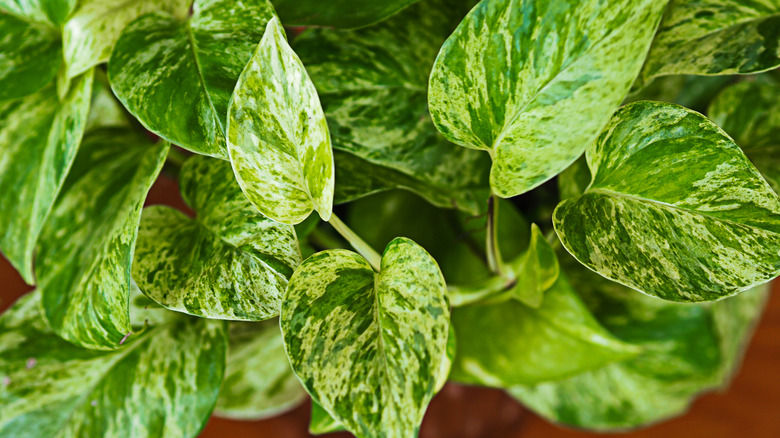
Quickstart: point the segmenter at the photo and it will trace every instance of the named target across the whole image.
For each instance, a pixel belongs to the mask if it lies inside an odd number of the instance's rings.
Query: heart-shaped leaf
[[[133,276],[142,291],[154,301],[172,310],[209,318],[236,320],[264,320],[278,315],[283,293],[287,286],[287,280],[301,260],[294,228],[268,219],[261,215],[243,195],[233,176],[230,164],[224,161],[195,155],[186,161],[181,170],[180,182],[184,199],[198,215],[193,219],[180,212],[166,206],[153,206],[145,209],[142,216],[133,266]]]
[[[316,91],[301,61],[287,43],[284,30],[276,17],[269,23],[255,53],[241,75],[232,98],[229,113],[229,153],[236,177],[247,198],[267,217],[286,224],[300,223],[315,209],[326,222],[331,217],[334,181],[333,156],[328,128]]]
[[[70,89],[63,99],[58,98],[56,87],[53,83],[34,94],[19,99],[0,101],[0,188],[0,248],[27,283],[34,284],[32,261],[38,235],[71,166],[83,134],[89,112],[92,71],[73,80]]]
[[[227,0],[196,0],[193,5],[193,15],[186,20],[161,12],[144,15],[130,23],[122,32],[111,54],[108,71],[112,89],[125,106],[146,128],[177,145],[198,153],[227,159],[226,130],[228,103],[241,71],[249,60],[265,25],[275,15],[269,0],[249,0],[238,2]]]
[[[780,199],[730,138],[709,120],[697,113],[676,105],[656,102],[638,102],[621,108],[596,142],[588,148],[586,155],[593,179],[583,195],[563,201],[554,211],[554,226],[564,246],[582,263],[604,276],[648,294],[672,301],[709,301],[735,294],[765,282],[780,274]]]
[[[274,0],[273,3],[283,22],[289,25],[308,26],[321,26],[341,28],[356,28],[366,26],[380,21],[396,13],[405,7],[420,0],[390,0],[376,1],[354,0],[333,0],[326,2],[315,0]]]
[[[466,17],[442,47],[430,76],[429,103],[434,123],[447,139],[462,146],[489,151],[493,161],[490,177],[491,188],[499,196],[510,197],[529,191],[559,173],[575,160],[596,137],[625,96],[641,67],[666,2],[655,0],[622,0],[610,2],[608,8],[599,0],[572,2],[552,2],[544,0],[482,0]]]
[[[302,263],[292,277],[282,306],[281,325],[287,352],[294,370],[314,400],[357,437],[411,436],[418,428],[428,404],[435,391],[447,342],[449,322],[449,313],[444,280],[435,261],[419,246],[408,239],[398,238],[388,244],[381,261],[381,271],[376,274],[366,260],[354,253],[344,250],[329,250],[314,255]]]

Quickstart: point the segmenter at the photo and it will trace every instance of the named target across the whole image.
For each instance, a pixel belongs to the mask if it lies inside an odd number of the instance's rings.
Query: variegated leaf
[[[194,156],[186,161],[181,170],[180,183],[185,201],[197,213],[194,219],[167,206],[152,206],[145,209],[142,216],[132,272],[133,277],[143,292],[156,302],[172,310],[208,318],[235,320],[264,320],[278,315],[282,298],[289,277],[301,259],[294,228],[263,217],[243,195],[233,176],[230,164],[224,161],[202,156]]]
[[[622,0],[606,3],[601,0],[573,2],[553,2],[538,0],[482,0],[467,16],[442,47],[432,71],[428,96],[432,117],[438,129],[451,141],[467,147],[489,151],[493,161],[490,176],[491,187],[498,196],[509,197],[529,191],[559,173],[575,160],[596,137],[627,93],[641,66],[666,2],[662,0]]]
[[[780,0],[671,0],[639,78],[640,84],[656,76],[675,74],[720,74],[753,73],[770,69],[780,65]]]
[[[672,104],[648,102],[637,102],[621,108],[596,142],[588,148],[586,155],[593,179],[583,195],[563,201],[554,212],[554,226],[564,246],[582,263],[604,276],[648,294],[672,301],[702,301],[715,300],[747,290],[780,274],[780,199],[730,138],[709,120],[695,112]]]
[[[77,0],[0,0],[0,9],[5,13],[19,17],[23,17],[28,20],[41,23],[46,23],[56,28],[60,28],[76,6]]]
[[[447,208],[454,207],[476,214],[481,208],[488,190],[489,157],[476,151],[461,148],[446,141],[433,126],[427,109],[427,83],[432,64],[441,45],[467,11],[468,0],[429,0],[412,6],[391,19],[359,31],[342,31],[331,29],[308,30],[294,40],[294,46],[316,86],[328,121],[334,148],[350,153],[336,155],[338,177],[336,190],[344,201],[344,187],[350,200],[388,187],[401,187],[418,193],[436,205]]]
[[[355,0],[333,0],[325,2],[314,0],[273,0],[274,5],[284,23],[288,25],[311,26],[321,26],[341,28],[356,28],[370,25],[385,19],[418,0],[387,0],[377,1]]]
[[[265,216],[280,222],[290,224],[300,223],[315,209],[325,222],[331,218],[334,187],[333,155],[328,127],[316,91],[301,61],[287,43],[284,30],[275,17],[268,24],[256,51],[240,77],[231,101],[228,125],[228,148],[235,175],[245,195]]]
[[[227,0],[195,0],[192,15],[187,21],[162,12],[143,15],[128,25],[122,32],[110,56],[108,72],[113,91],[126,107],[146,128],[171,142],[194,152],[227,159],[226,130],[228,103],[239,75],[250,58],[265,25],[275,15],[269,0],[249,0],[238,2]]]
[[[224,323],[193,318],[178,318],[129,338],[126,347],[110,352],[81,349],[61,339],[48,328],[39,315],[39,294],[35,293],[24,297],[0,318],[0,407],[0,436],[23,438],[56,437],[133,437],[138,436],[195,437],[205,424],[216,400],[223,375],[227,344]]]
[[[331,250],[318,253],[306,260],[293,274],[282,306],[281,323],[286,349],[294,371],[314,400],[349,430],[359,437],[410,436],[417,430],[436,386],[446,348],[449,314],[444,280],[435,261],[418,245],[406,238],[397,238],[388,244],[382,259],[380,273],[375,273],[365,259],[354,253],[344,250]]]
[[[0,101],[0,196],[0,249],[28,284],[34,284],[32,263],[35,245],[42,227],[73,161],[84,131],[89,109],[92,80],[92,71],[74,79],[70,90],[62,100],[58,98],[56,87],[53,83],[34,94],[19,99]]]
[[[732,137],[777,193],[780,193],[780,85],[774,83],[742,82],[723,90],[710,105],[708,115]]]
[[[715,303],[674,303],[645,296],[593,273],[569,257],[561,259],[565,272],[601,324],[623,341],[640,346],[643,352],[634,358],[580,374],[561,381],[514,387],[509,392],[524,404],[547,419],[574,427],[610,431],[620,431],[657,422],[683,413],[695,397],[703,391],[719,389],[728,382],[742,355],[767,296],[765,286]]]
[[[131,329],[128,312],[128,295],[131,265],[141,211],[147,193],[162,167],[168,150],[167,143],[152,144],[143,136],[122,128],[105,128],[86,135],[69,175],[40,236],[36,260],[36,271],[45,319],[58,335],[79,346],[96,349],[114,349]]]
[[[216,414],[223,417],[242,419],[261,419],[281,413],[298,405],[306,398],[306,393],[298,380],[293,373],[286,355],[278,321],[271,320],[266,322],[256,323],[237,322],[229,324],[229,345],[226,371],[216,408]]]
[[[68,20],[63,29],[63,54],[65,61],[67,78],[71,78],[98,64],[108,61],[112,49],[124,27],[137,18],[148,13],[158,11],[164,11],[183,21],[188,14],[191,1],[187,0],[81,0],[78,8]]]

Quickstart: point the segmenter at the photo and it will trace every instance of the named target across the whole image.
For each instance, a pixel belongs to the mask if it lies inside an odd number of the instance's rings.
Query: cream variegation
[[[482,0],[466,17],[442,47],[431,73],[428,98],[434,123],[447,139],[462,146],[489,151],[493,161],[489,181],[495,194],[510,197],[532,190],[570,165],[596,137],[625,96],[641,67],[666,2],[662,0],[625,0],[606,2],[599,0],[568,2],[537,0]]]
[[[428,404],[437,386],[448,339],[449,315],[444,280],[436,263],[422,248],[408,239],[398,238],[389,243],[382,258],[380,272],[376,273],[361,256],[346,250],[330,250],[318,253],[306,260],[293,274],[282,307],[281,324],[286,350],[294,371],[314,400],[357,437],[412,436],[418,428]]]
[[[315,209],[325,222],[331,218],[334,187],[333,153],[328,128],[316,90],[300,60],[287,43],[284,30],[275,17],[268,24],[256,51],[241,75],[230,103],[228,127],[228,150],[236,177],[245,195],[260,212],[271,219],[288,224],[299,224]]]

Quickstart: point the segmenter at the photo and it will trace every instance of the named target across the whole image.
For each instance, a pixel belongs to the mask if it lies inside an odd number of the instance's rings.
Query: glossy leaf
[[[389,243],[382,258],[381,271],[376,274],[362,257],[347,250],[330,250],[318,253],[306,260],[296,271],[291,280],[282,306],[281,325],[286,347],[293,369],[313,399],[357,437],[392,436],[410,436],[416,431],[435,389],[446,347],[449,316],[444,280],[435,261],[421,247],[406,238],[398,238]]]
[[[559,173],[572,163],[597,136],[628,91],[641,66],[666,2],[653,0],[611,2],[608,8],[597,0],[567,3],[536,0],[482,0],[466,17],[442,47],[430,76],[429,103],[434,123],[447,139],[462,146],[489,151],[493,161],[490,176],[491,187],[498,196],[510,197],[529,191]]]
[[[356,28],[366,26],[380,21],[396,13],[400,10],[420,0],[389,0],[377,1],[355,0],[334,0],[326,2],[314,0],[273,0],[274,5],[284,23],[288,25],[307,26],[323,26],[341,28]]]
[[[337,177],[336,200],[347,201],[388,188],[402,188],[416,192],[437,206],[460,209],[475,214],[482,209],[488,190],[489,157],[479,152],[458,147],[443,139],[431,122],[427,106],[427,80],[432,65],[440,46],[466,12],[467,0],[429,0],[414,5],[381,24],[356,31],[342,31],[331,29],[308,29],[294,41],[294,46],[316,86],[328,121],[334,147],[349,154],[336,154]]]
[[[164,142],[153,146],[144,138],[124,128],[99,130],[86,135],[70,173],[39,238],[36,269],[42,306],[46,320],[58,335],[79,346],[96,349],[114,349],[131,329],[128,314],[128,292],[130,280],[130,269],[142,207],[148,191],[161,169],[169,147]]]
[[[228,103],[241,71],[249,60],[267,22],[275,15],[269,0],[250,0],[239,2],[227,0],[195,0],[192,15],[187,21],[162,12],[143,15],[128,25],[122,32],[111,54],[108,67],[109,78],[114,92],[124,105],[146,128],[171,142],[194,152],[227,159],[226,130]]]
[[[126,347],[112,352],[81,349],[63,340],[53,333],[40,318],[38,294],[34,293],[21,299],[0,318],[0,374],[5,382],[0,390],[0,435],[22,438],[91,436],[148,436],[195,437],[205,424],[216,400],[224,371],[224,359],[227,346],[224,323],[190,318],[179,318],[129,338]]]
[[[672,0],[659,29],[640,75],[640,81],[645,82],[653,77],[672,74],[720,74],[753,73],[770,69],[780,65],[780,50],[777,45],[780,38],[780,0],[751,1],[747,0]]]
[[[300,404],[306,397],[305,391],[293,373],[286,355],[278,321],[273,320],[260,323],[230,323],[228,356],[225,377],[216,406],[216,414],[223,417],[239,419],[260,419],[276,415]]]
[[[78,8],[63,27],[63,45],[67,77],[71,78],[98,64],[107,62],[114,46],[125,26],[137,18],[145,14],[157,11],[165,11],[178,18],[183,19],[187,16],[190,2],[187,0],[81,0]]]
[[[777,193],[780,193],[780,85],[772,83],[742,82],[723,90],[710,105],[708,115],[732,137]]]
[[[584,264],[604,276],[648,294],[672,301],[700,301],[715,300],[744,291],[773,278],[780,273],[780,199],[729,137],[703,116],[679,106],[664,103],[638,102],[621,108],[596,142],[587,151],[588,164],[593,175],[591,184],[582,196],[563,201],[554,212],[554,226],[565,248]]]
[[[75,156],[83,134],[88,115],[93,73],[89,72],[75,79],[70,90],[61,101],[53,83],[36,93],[20,99],[0,101],[0,200],[0,248],[27,283],[34,284],[32,263],[35,245],[44,222],[62,185]]]
[[[232,98],[229,113],[229,152],[235,175],[244,193],[260,212],[271,219],[288,224],[300,223],[315,209],[325,222],[330,218],[333,199],[334,175],[333,156],[327,124],[316,91],[301,61],[288,45],[279,19],[271,19],[255,53],[241,75]]]
[[[167,206],[153,206],[145,209],[142,216],[132,273],[141,290],[154,301],[170,309],[203,317],[232,320],[262,320],[277,316],[288,278],[302,259],[293,227],[275,222],[262,216],[243,195],[233,177],[230,164],[224,161],[195,155],[186,161],[180,172],[180,183],[185,201],[197,213],[194,219]]]
[[[516,285],[509,291],[509,295],[516,299],[533,308],[541,306],[545,292],[555,284],[559,276],[559,267],[557,258],[553,249],[536,224],[531,227],[531,236],[529,246],[526,250],[517,260],[512,263],[512,269],[517,280]]]
[[[77,0],[0,0],[0,9],[6,13],[40,23],[46,23],[56,28],[60,28],[76,6]]]

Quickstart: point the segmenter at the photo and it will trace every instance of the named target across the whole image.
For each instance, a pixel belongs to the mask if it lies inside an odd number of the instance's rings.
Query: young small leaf
[[[375,273],[365,259],[354,253],[344,250],[329,250],[313,255],[300,266],[292,277],[282,306],[281,323],[286,349],[294,371],[314,400],[349,430],[359,437],[411,436],[418,428],[428,403],[434,394],[447,344],[449,313],[444,280],[435,261],[419,246],[408,239],[398,238],[388,244],[382,259],[380,273]]]
[[[590,185],[583,195],[563,201],[554,212],[554,226],[564,246],[582,263],[604,276],[648,294],[672,301],[702,301],[715,300],[747,290],[780,274],[780,199],[730,138],[709,120],[695,112],[672,104],[648,102],[637,102],[621,108],[596,142],[587,149],[587,160],[593,176]]]
[[[229,154],[237,180],[248,199],[267,217],[286,224],[297,224],[304,220],[314,208],[326,222],[331,216],[334,186],[333,154],[327,124],[315,89],[303,65],[287,43],[283,28],[275,17],[269,23],[255,53],[241,75],[232,98],[229,110],[228,141]]]
[[[516,279],[516,284],[509,292],[510,296],[533,308],[538,308],[542,305],[543,294],[555,284],[559,275],[559,268],[558,261],[553,248],[541,232],[537,224],[532,224],[531,229],[531,239],[528,247],[523,254],[511,263]]]
[[[141,290],[154,301],[170,309],[203,317],[232,320],[262,320],[277,316],[288,278],[302,259],[293,227],[275,222],[262,216],[243,195],[233,176],[230,164],[224,161],[201,156],[194,156],[186,161],[181,170],[180,182],[184,199],[198,215],[193,219],[174,209],[163,206],[148,207],[143,212],[132,271],[133,275]]]
[[[333,0],[325,2],[314,0],[273,0],[274,5],[282,21],[288,25],[305,26],[318,26],[342,28],[356,28],[370,25],[387,18],[407,6],[420,0],[390,0],[376,1],[354,0]]]

